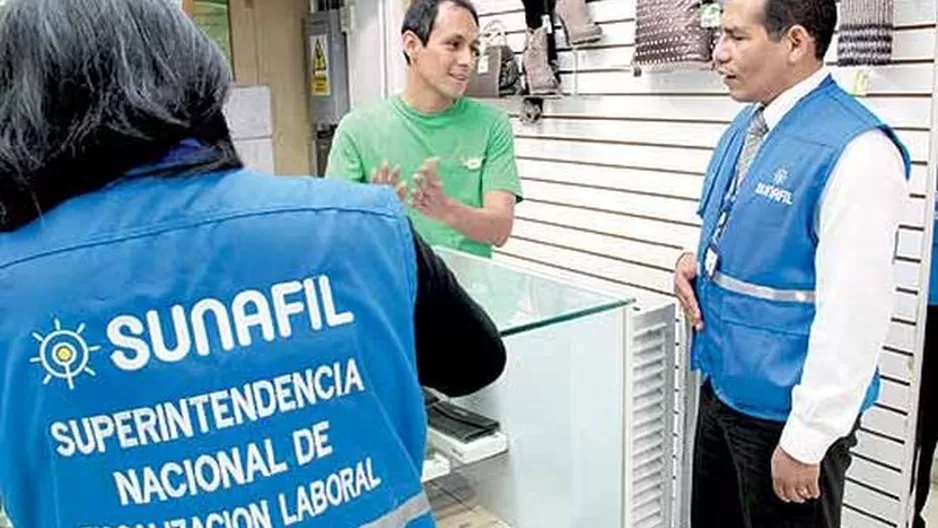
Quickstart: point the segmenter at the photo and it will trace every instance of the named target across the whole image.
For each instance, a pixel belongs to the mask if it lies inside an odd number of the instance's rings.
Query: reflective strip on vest
[[[729,291],[766,300],[784,302],[791,302],[813,304],[815,301],[815,292],[807,290],[787,290],[777,289],[745,282],[734,278],[719,272],[715,272],[711,279],[713,283]]]
[[[372,522],[361,526],[361,528],[400,528],[404,527],[409,523],[431,512],[431,507],[427,497],[423,491],[410,499],[399,507],[389,512],[376,520]]]

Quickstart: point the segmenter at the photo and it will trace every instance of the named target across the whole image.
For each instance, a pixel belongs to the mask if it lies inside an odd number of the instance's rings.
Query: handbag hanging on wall
[[[494,20],[484,27],[480,35],[480,52],[477,70],[470,80],[466,92],[467,96],[478,98],[495,98],[519,94],[522,90],[521,73],[513,51],[508,44],[503,23],[498,20]]]
[[[713,0],[637,0],[636,9],[635,50],[633,57],[633,66],[646,68],[666,70],[677,65],[683,66],[694,65],[700,67],[710,67],[712,60],[713,47],[720,21],[720,3]]]
[[[893,38],[893,0],[842,0],[840,4],[840,17],[839,36],[837,48],[837,65],[842,66],[869,66],[890,64],[892,58]]]

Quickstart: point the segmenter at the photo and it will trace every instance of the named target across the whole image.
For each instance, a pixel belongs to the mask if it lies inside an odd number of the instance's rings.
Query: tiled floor
[[[447,492],[443,488],[432,483],[426,484],[426,490],[435,514],[438,528],[512,528],[479,506],[461,502],[459,498]],[[925,511],[925,516],[927,528],[938,528],[938,486],[933,485]],[[5,526],[4,519],[0,515],[0,527]]]
[[[446,476],[442,480],[447,483],[447,489],[451,490],[455,489],[460,490],[455,492],[444,490],[443,486],[431,482],[426,484],[425,488],[435,515],[438,528],[512,528],[476,503],[470,490],[465,488],[461,489],[452,487],[453,480]]]
[[[438,523],[438,528],[510,528],[510,527],[479,506],[461,503],[459,499],[448,493],[440,487],[430,483],[427,487],[427,492],[434,510]],[[933,485],[925,509],[926,528],[938,528],[938,486]]]

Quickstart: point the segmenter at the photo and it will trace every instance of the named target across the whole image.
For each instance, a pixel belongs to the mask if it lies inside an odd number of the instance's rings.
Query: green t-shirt
[[[397,96],[374,107],[352,112],[342,119],[334,137],[326,172],[327,177],[342,178],[357,182],[367,182],[372,172],[385,161],[392,167],[400,165],[402,180],[413,190],[413,176],[428,157],[440,157],[439,174],[446,194],[471,207],[482,207],[485,192],[498,190],[513,193],[520,201],[521,189],[515,158],[513,133],[507,116],[499,110],[464,97],[448,109],[438,114],[424,114],[410,107]],[[429,218],[411,208],[409,212],[416,230],[430,245],[440,245],[484,256],[491,256],[491,245],[473,241],[445,224]]]

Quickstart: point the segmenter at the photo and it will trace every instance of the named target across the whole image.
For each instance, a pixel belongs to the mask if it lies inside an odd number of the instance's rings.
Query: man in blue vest
[[[938,383],[935,378],[938,373],[938,238],[933,238],[926,329],[921,369],[916,433],[917,461],[915,484],[915,503],[913,528],[926,528],[923,511],[931,489],[931,475],[938,438]],[[934,222],[938,228],[938,211],[934,216]]]
[[[506,354],[496,329],[411,229],[396,194],[387,186],[358,186],[313,178],[278,178],[242,168],[221,110],[232,84],[226,59],[171,0],[12,0],[0,6],[0,274],[0,500],[16,528],[191,527],[431,527],[435,524],[420,482],[427,420],[419,381],[449,394],[467,394],[493,381],[503,369]]]
[[[909,169],[908,154],[890,129],[834,82],[822,64],[837,21],[835,0],[728,0],[724,5],[721,40],[715,53],[716,65],[733,100],[748,103],[721,138],[707,170],[699,210],[704,225],[697,250],[683,254],[676,264],[675,291],[693,328],[691,365],[704,374],[695,439],[692,508],[692,527],[839,527],[844,484],[858,417],[878,396],[877,358],[888,329],[893,302],[892,264],[895,238]]]

